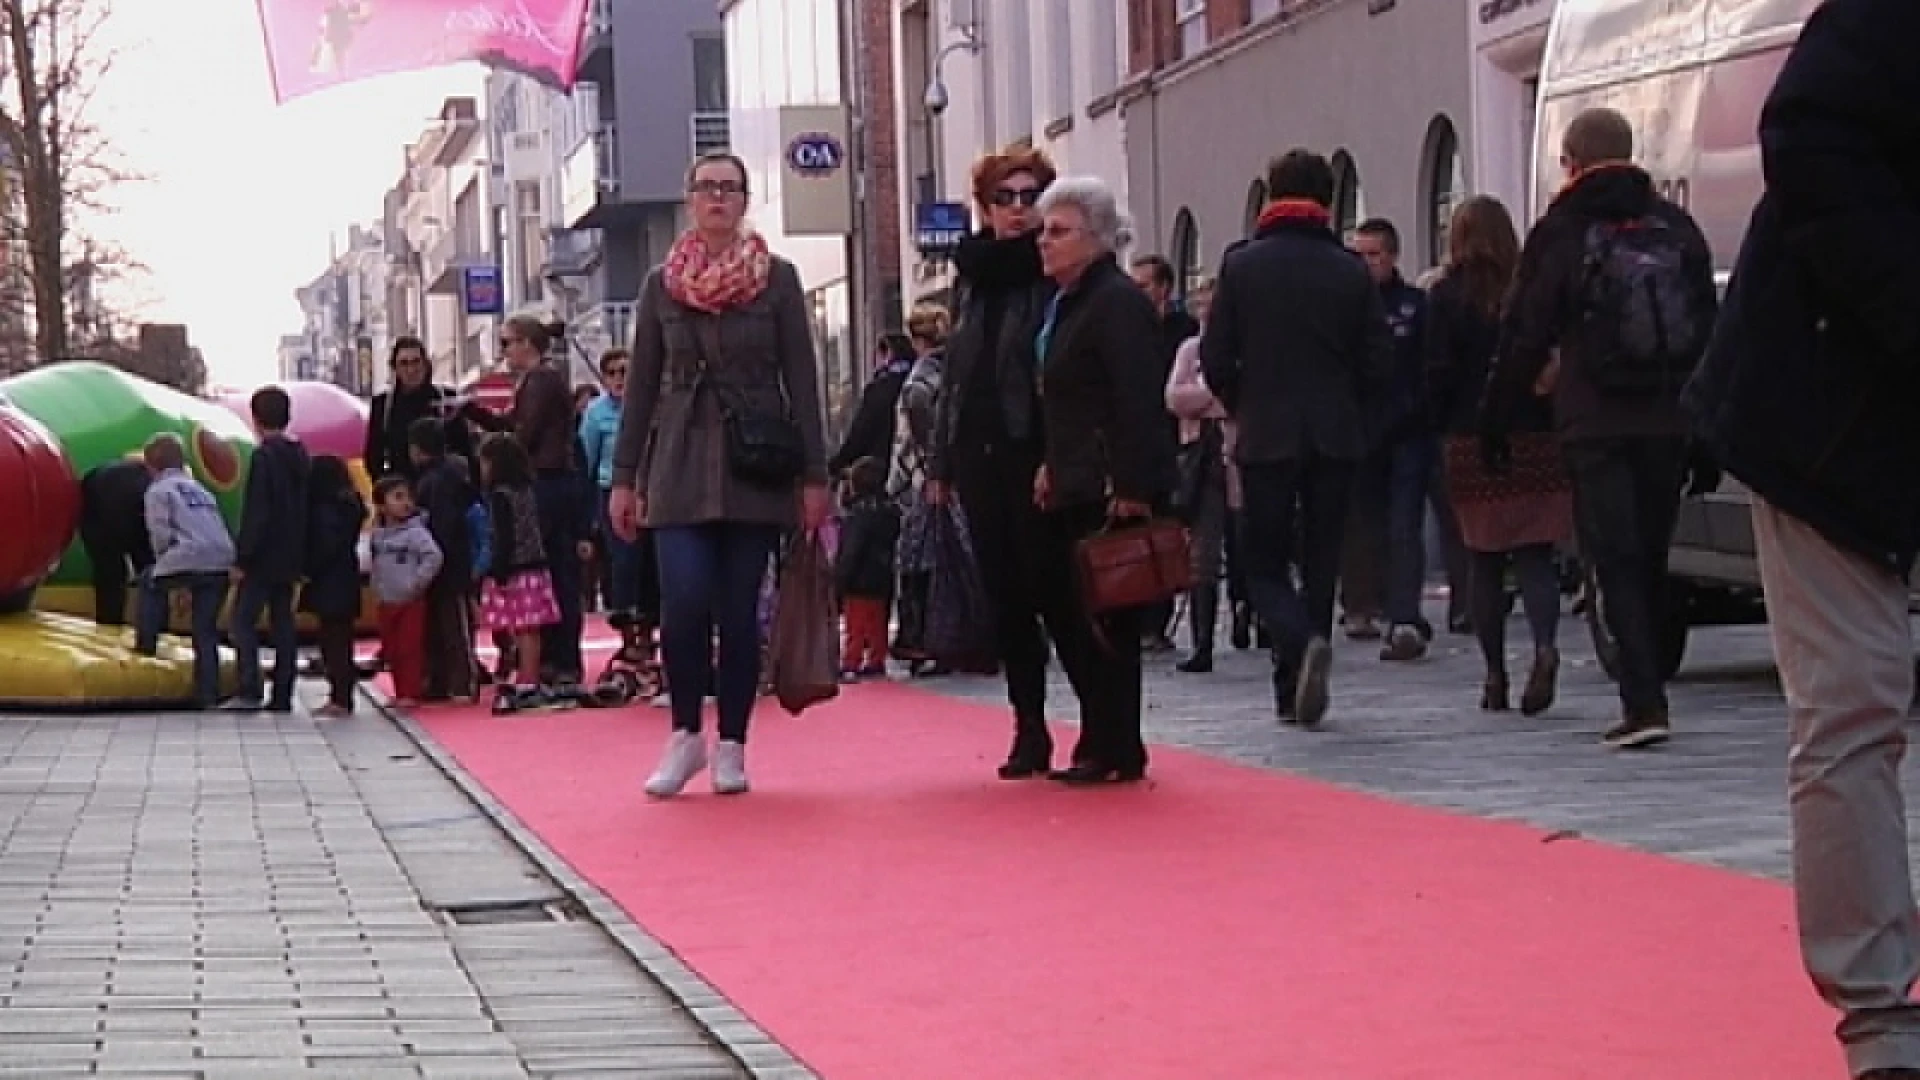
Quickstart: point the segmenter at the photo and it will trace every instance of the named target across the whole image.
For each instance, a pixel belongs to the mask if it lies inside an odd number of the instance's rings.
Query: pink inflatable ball
[[[337,456],[351,462],[363,457],[369,406],[363,401],[332,383],[296,380],[277,384],[289,394],[292,415],[290,434],[304,445],[310,453]],[[218,402],[250,423],[249,400],[253,391],[223,390],[214,395]]]

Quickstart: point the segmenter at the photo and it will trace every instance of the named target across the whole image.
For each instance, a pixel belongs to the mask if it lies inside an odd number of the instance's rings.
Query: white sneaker
[[[659,765],[645,784],[645,791],[650,796],[664,798],[679,795],[691,778],[707,767],[707,758],[704,740],[700,733],[675,730],[671,736]]]
[[[721,741],[716,744],[712,783],[712,791],[718,795],[729,795],[746,793],[751,789],[746,771],[745,748],[741,742]]]

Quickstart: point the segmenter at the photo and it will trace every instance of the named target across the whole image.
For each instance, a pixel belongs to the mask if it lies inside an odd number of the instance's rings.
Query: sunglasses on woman
[[[1041,189],[1036,187],[1026,188],[1003,188],[998,189],[993,193],[991,201],[997,207],[1006,208],[1018,205],[1026,207],[1034,207],[1043,193]]]

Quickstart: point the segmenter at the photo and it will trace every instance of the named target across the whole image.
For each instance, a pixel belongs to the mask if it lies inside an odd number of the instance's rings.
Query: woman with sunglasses
[[[662,593],[662,647],[674,732],[645,790],[655,798],[676,796],[709,763],[701,712],[708,687],[717,699],[718,741],[713,750],[712,791],[735,795],[749,790],[744,749],[760,679],[759,593],[781,535],[796,525],[816,533],[830,512],[818,371],[804,289],[794,265],[770,252],[763,238],[745,225],[749,177],[744,163],[734,155],[714,152],[695,159],[686,177],[690,227],[641,286],[621,427],[614,446],[609,513],[616,533],[632,541],[643,527],[652,532]],[[750,453],[741,435],[747,425],[797,454],[768,456]]]
[[[1052,287],[1043,274],[1038,244],[1038,201],[1057,173],[1043,152],[1020,144],[981,159],[973,168],[973,193],[988,227],[964,239],[955,254],[959,302],[956,326],[948,342],[944,384],[929,453],[928,501],[937,504],[956,496],[967,519],[984,586],[995,608],[996,635],[1015,723],[1012,747],[998,774],[1007,781],[1047,776],[1054,750],[1045,715],[1047,643],[1036,598],[1043,594],[1036,558],[1044,528],[1033,498],[1034,480],[1042,462],[1041,414],[1037,397],[1034,337]]]
[[[614,529],[609,512],[613,487],[614,449],[621,423],[630,363],[630,352],[622,347],[607,351],[601,359],[600,372],[604,391],[585,408],[580,427],[580,442],[585,458],[587,475],[597,490],[598,531],[605,546],[609,577],[608,595],[609,623],[622,633],[622,660],[644,671],[652,669],[653,635],[659,620],[659,590],[650,533],[642,529],[635,541],[626,540]]]
[[[433,372],[424,343],[418,337],[404,336],[395,339],[389,355],[393,386],[372,398],[362,461],[371,481],[398,474],[412,481],[418,477],[409,452],[409,428],[418,418],[433,417],[447,419],[454,392],[431,381]],[[446,426],[448,453],[470,459],[473,445],[466,423],[450,419]]]

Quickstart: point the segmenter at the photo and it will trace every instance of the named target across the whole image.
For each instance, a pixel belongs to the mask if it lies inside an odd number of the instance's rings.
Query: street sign
[[[500,270],[498,266],[484,265],[465,267],[462,271],[462,293],[465,313],[470,316],[477,315],[498,315],[504,312],[504,301]]]
[[[915,208],[915,241],[917,250],[924,255],[939,255],[950,254],[968,234],[971,228],[970,217],[967,205],[959,202],[919,203]]]

